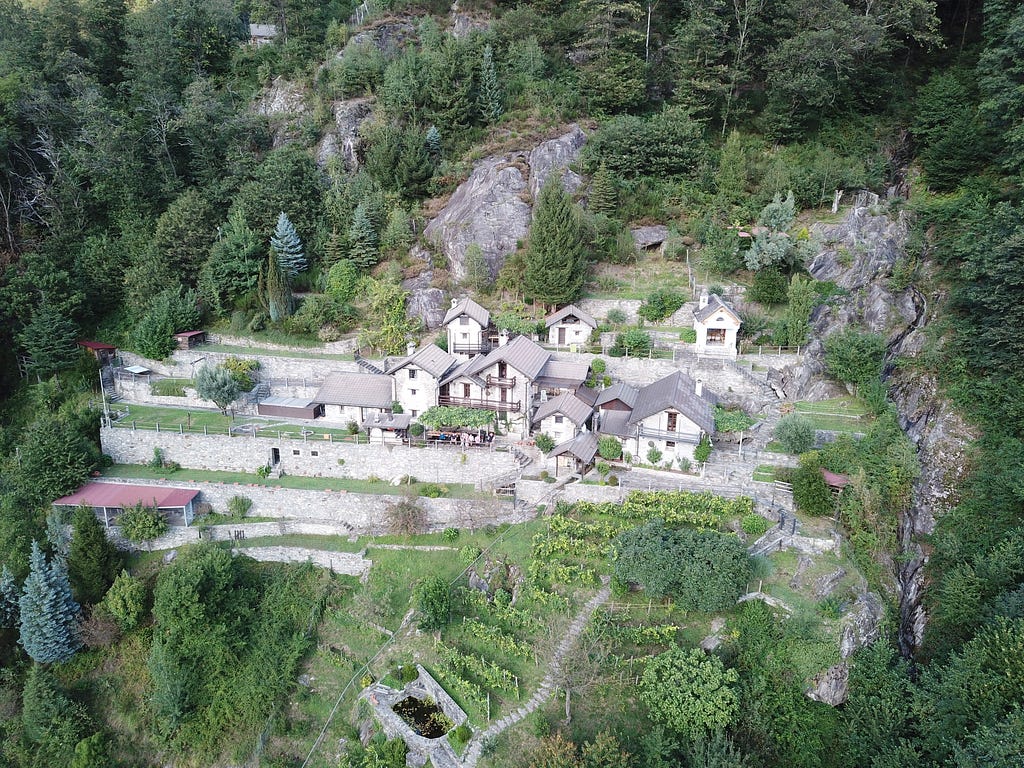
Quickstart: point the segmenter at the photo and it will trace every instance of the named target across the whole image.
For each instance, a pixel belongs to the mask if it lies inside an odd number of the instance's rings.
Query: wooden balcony
[[[517,413],[521,411],[521,404],[519,401],[511,402],[505,402],[487,399],[469,398],[441,394],[438,398],[439,405],[446,406],[450,406],[465,407],[500,412],[515,412]]]
[[[487,388],[497,387],[498,388],[515,388],[517,381],[517,377],[510,377],[512,378],[488,375],[486,378],[486,384]]]
[[[492,346],[488,341],[480,341],[476,342],[456,343],[451,346],[448,351],[452,354],[459,354],[470,355],[485,354],[491,350]]]

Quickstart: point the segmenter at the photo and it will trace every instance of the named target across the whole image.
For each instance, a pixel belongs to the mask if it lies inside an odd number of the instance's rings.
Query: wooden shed
[[[324,416],[325,408],[323,404],[305,398],[283,397],[267,397],[257,404],[257,413],[261,415],[287,418],[312,419]]]
[[[205,331],[196,330],[194,331],[187,331],[174,334],[177,344],[177,348],[185,350],[204,344],[207,340]]]
[[[96,341],[80,340],[76,344],[91,353],[101,365],[108,365],[116,354],[117,348],[112,345]]]

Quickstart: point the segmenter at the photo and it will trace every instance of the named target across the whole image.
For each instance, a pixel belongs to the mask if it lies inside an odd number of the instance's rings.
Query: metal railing
[[[695,444],[699,443],[700,435],[698,434],[647,428],[640,425],[638,434],[641,439],[645,438]]]
[[[486,399],[460,397],[448,395],[439,395],[438,400],[439,405],[446,406],[457,406],[502,412],[515,412],[517,413],[521,411],[521,401],[498,401]]]

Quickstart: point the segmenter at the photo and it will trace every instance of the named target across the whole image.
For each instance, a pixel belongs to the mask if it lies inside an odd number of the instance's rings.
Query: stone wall
[[[248,517],[278,518],[270,522],[241,522],[209,527],[210,537],[217,539],[231,539],[235,530],[243,531],[246,537],[281,535],[295,533],[319,535],[379,534],[386,532],[387,509],[401,497],[391,495],[351,493],[343,491],[316,491],[254,485],[162,480],[145,480],[146,485],[160,485],[199,490],[198,502],[210,504],[216,512],[226,512],[229,500],[235,496],[244,496],[253,501]],[[416,502],[425,511],[428,530],[441,530],[448,527],[474,529],[490,524],[522,521],[529,518],[531,512],[515,510],[511,501],[497,498],[459,499],[417,497]],[[150,548],[168,548],[199,539],[198,529],[194,525],[188,528],[176,526]],[[107,478],[95,482],[108,483],[141,481]]]
[[[257,468],[270,462],[272,448],[280,451],[280,467],[287,474],[314,477],[343,477],[364,479],[374,476],[390,481],[409,474],[422,481],[444,483],[474,483],[515,470],[517,465],[513,456],[507,452],[476,448],[464,451],[448,446],[418,447],[344,444],[319,440],[281,439],[250,436],[208,435],[112,427],[101,428],[101,449],[119,464],[145,464],[152,459],[154,448],[160,448],[166,461],[175,461],[187,468],[255,473]]]
[[[577,304],[582,310],[590,314],[600,323],[604,322],[610,310],[617,309],[624,313],[628,323],[636,323],[639,318],[638,311],[643,302],[635,299],[584,299]],[[660,325],[676,327],[692,327],[694,318],[693,314],[698,305],[697,302],[687,302],[678,310],[674,314],[658,323]]]
[[[216,352],[199,347],[191,350],[176,350],[170,359],[163,361],[154,361],[130,352],[120,352],[124,365],[139,364],[161,375],[179,378],[191,378],[194,370],[205,364],[219,364],[229,357],[250,358],[259,359],[261,366],[258,374],[261,380],[270,380],[274,383],[287,380],[291,384],[310,385],[314,382],[321,382],[330,372],[354,372],[362,370],[352,361],[329,359],[296,358],[273,355],[260,355],[258,348],[254,348],[252,354]]]

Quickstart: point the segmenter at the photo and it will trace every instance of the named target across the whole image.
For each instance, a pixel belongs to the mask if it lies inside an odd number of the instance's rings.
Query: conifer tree
[[[483,120],[487,123],[493,123],[503,114],[503,102],[501,90],[493,58],[493,49],[488,43],[483,50],[479,84],[478,101],[478,107]]]
[[[277,322],[291,314],[291,294],[286,280],[273,249],[268,252],[268,258],[260,272],[258,293],[262,304],[273,322]]]
[[[618,194],[613,175],[608,169],[603,160],[592,179],[589,192],[588,205],[589,210],[595,214],[602,214],[610,217],[614,215],[618,206]]]
[[[426,192],[427,184],[433,176],[435,165],[426,148],[425,139],[418,131],[411,130],[407,131],[402,143],[402,151],[398,162],[397,175],[399,182],[406,197],[414,198],[422,196]]]
[[[435,164],[440,162],[442,153],[442,145],[440,132],[436,126],[430,126],[426,132],[424,139],[424,145],[428,153]]]
[[[19,335],[18,339],[29,358],[29,372],[44,379],[73,364],[77,355],[77,348],[75,342],[77,332],[74,324],[66,315],[45,300],[33,313],[31,319]]]
[[[399,206],[392,209],[388,216],[386,225],[381,236],[381,249],[391,256],[404,255],[412,244],[412,237],[410,217],[405,208]]]
[[[20,617],[20,643],[31,658],[40,663],[64,662],[71,658],[81,646],[77,625],[80,608],[72,596],[65,565],[58,557],[49,563],[37,542],[33,541],[30,559],[30,573],[26,579],[19,603]]]
[[[0,629],[13,629],[17,627],[19,622],[19,591],[16,581],[6,564],[0,571]]]
[[[585,234],[578,214],[557,173],[551,175],[545,183],[539,195],[535,218],[531,227],[524,274],[524,291],[527,298],[545,304],[566,304],[575,301],[582,291],[585,273]]]
[[[68,561],[68,571],[76,600],[83,603],[94,604],[100,601],[118,574],[121,564],[121,559],[118,551],[108,539],[101,524],[91,508],[87,506],[80,506],[75,510],[72,521],[73,530]]]
[[[350,245],[349,258],[361,269],[366,270],[377,264],[380,260],[378,235],[371,219],[367,205],[362,201],[355,209],[349,233]]]
[[[289,279],[306,270],[307,264],[301,241],[293,225],[286,214],[282,210],[279,214],[274,233],[271,238],[271,246],[276,256],[281,269]]]
[[[242,209],[231,210],[226,222],[218,231],[218,239],[210,248],[210,254],[200,273],[199,284],[202,293],[217,314],[224,315],[229,313],[234,301],[255,287],[261,262],[259,237],[249,226]]]

